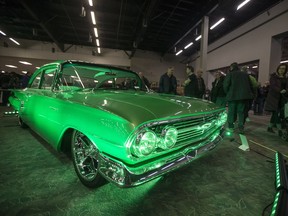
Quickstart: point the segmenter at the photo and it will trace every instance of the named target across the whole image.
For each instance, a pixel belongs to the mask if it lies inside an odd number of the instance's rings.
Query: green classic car
[[[34,73],[30,80],[27,88],[13,90],[9,99],[10,103],[18,113],[20,127],[28,126],[53,146],[56,150],[71,153],[72,158],[76,173],[83,184],[89,187],[96,187],[102,184],[105,179],[121,187],[129,187],[136,186],[175,170],[187,164],[215,147],[222,139],[227,116],[225,109],[217,106],[213,102],[187,97],[163,94],[159,94],[149,90],[143,83],[138,74],[132,71],[110,66],[77,61],[57,61],[43,66]]]

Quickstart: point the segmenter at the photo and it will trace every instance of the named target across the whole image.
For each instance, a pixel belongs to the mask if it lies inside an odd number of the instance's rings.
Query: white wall
[[[129,60],[129,56],[124,51],[113,49],[101,49],[101,55],[92,56],[92,51],[96,49],[92,47],[73,46],[65,52],[60,51],[55,44],[25,40],[18,40],[21,44],[20,48],[16,45],[12,45],[7,48],[5,47],[0,47],[0,57],[1,55],[0,62],[5,58],[7,61],[7,57],[14,57],[25,58],[28,62],[28,59],[46,59],[51,61],[60,60],[79,60],[102,64],[114,65],[115,66],[128,67],[137,72],[142,71],[149,80],[151,82],[159,82],[160,76],[167,71],[168,67],[174,66],[175,70],[174,74],[179,82],[179,84],[183,83],[186,75],[185,70],[185,65],[180,63],[180,60],[174,55],[166,55],[165,57],[161,57],[158,53],[140,50],[137,50],[133,58]],[[52,48],[55,48],[55,53],[52,52]],[[69,45],[65,45],[65,49],[69,47]]]
[[[279,53],[275,53],[274,51],[279,52],[279,49],[275,50],[271,50],[272,38],[274,36],[288,31],[288,0],[284,0],[273,8],[247,23],[209,46],[208,49],[207,70],[210,70],[228,66],[233,62],[243,63],[259,59],[259,81],[262,82],[266,81],[269,77],[271,60],[276,61],[278,65],[281,59]],[[194,62],[197,65],[199,61],[199,57],[193,56]],[[209,75],[207,82],[210,83],[213,78]],[[276,60],[274,57],[278,56]],[[274,61],[272,65],[275,65]]]
[[[186,78],[186,74],[185,70],[186,66],[183,64],[179,63],[179,59],[173,55],[166,55],[162,58],[160,54],[152,52],[137,50],[137,51],[131,62],[131,69],[137,72],[138,72],[142,71],[147,78],[148,78],[150,82],[159,82],[160,76],[165,73],[167,72],[168,67],[173,66],[175,70],[174,71],[174,75],[177,79],[178,80],[178,84],[182,84],[183,82]]]

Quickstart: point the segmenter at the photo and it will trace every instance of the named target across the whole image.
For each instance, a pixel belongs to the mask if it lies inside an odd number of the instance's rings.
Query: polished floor
[[[3,116],[3,112],[10,108],[0,106],[0,215],[17,215],[22,216],[26,215],[49,216],[65,215],[98,216],[174,216],[256,216],[261,215],[264,208],[274,200],[275,190],[274,182],[275,176],[274,151],[280,151],[286,158],[288,154],[288,142],[281,139],[275,134],[266,133],[266,126],[270,116],[255,116],[250,114],[251,121],[247,123],[245,130],[247,139],[250,147],[250,151],[243,151],[238,148],[241,143],[239,136],[235,134],[235,141],[223,140],[222,144],[208,155],[197,160],[181,169],[143,185],[134,188],[122,189],[108,183],[97,189],[89,189],[83,186],[77,178],[71,162],[67,156],[57,152],[31,130],[27,129],[22,129],[18,126],[16,118],[11,116]],[[271,208],[267,208],[263,215],[270,215]]]

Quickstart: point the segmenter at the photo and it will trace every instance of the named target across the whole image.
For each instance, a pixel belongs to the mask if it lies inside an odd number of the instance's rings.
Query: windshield
[[[90,64],[78,64],[65,64],[59,77],[58,82],[58,88],[61,90],[77,90],[90,89],[97,90],[101,89],[108,90],[114,89],[121,90],[146,90],[145,86],[142,82],[140,78],[136,73],[129,71],[123,70],[119,68],[113,68],[102,66]]]

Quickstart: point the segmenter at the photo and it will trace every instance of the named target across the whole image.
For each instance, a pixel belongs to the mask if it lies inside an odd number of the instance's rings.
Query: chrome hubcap
[[[97,173],[98,161],[98,152],[96,148],[88,138],[83,134],[78,131],[75,134],[73,142],[73,151],[75,163],[77,168],[79,172],[82,176],[84,178],[87,180],[92,180],[96,177]]]

